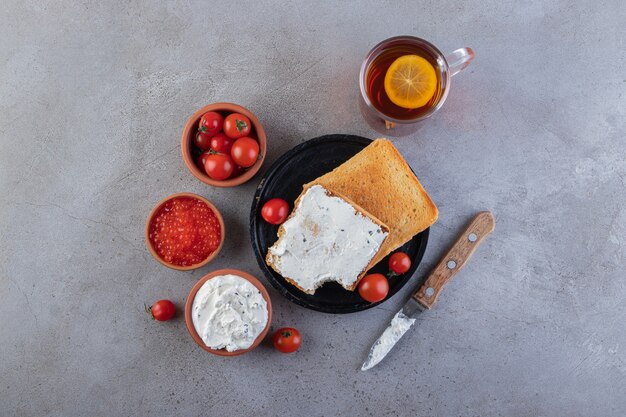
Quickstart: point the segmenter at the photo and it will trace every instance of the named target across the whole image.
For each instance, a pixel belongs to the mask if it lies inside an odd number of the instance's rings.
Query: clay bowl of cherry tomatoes
[[[148,216],[145,228],[145,236],[147,247],[154,258],[162,264],[170,268],[183,271],[195,269],[205,265],[215,258],[222,248],[225,236],[225,226],[222,216],[216,207],[205,198],[193,193],[182,192],[168,196],[156,204]]]
[[[184,128],[181,140],[181,152],[186,166],[195,177],[206,184],[219,187],[233,187],[244,183],[251,179],[259,170],[264,160],[266,152],[266,134],[257,117],[244,107],[230,103],[214,103],[206,106],[195,112],[188,120]]]

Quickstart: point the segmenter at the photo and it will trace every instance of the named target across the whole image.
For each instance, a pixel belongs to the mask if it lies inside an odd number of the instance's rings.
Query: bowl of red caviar
[[[145,235],[147,247],[154,258],[162,264],[170,268],[178,270],[189,270],[198,268],[205,265],[216,257],[223,245],[225,234],[225,228],[222,216],[217,208],[205,198],[193,193],[182,192],[168,196],[155,205],[148,217],[145,228]]]

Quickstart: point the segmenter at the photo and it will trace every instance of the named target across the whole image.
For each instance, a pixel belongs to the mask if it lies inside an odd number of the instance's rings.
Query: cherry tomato
[[[237,177],[245,172],[246,169],[238,165],[235,165],[233,172],[231,175],[232,178]]]
[[[259,146],[258,142],[251,138],[247,137],[242,137],[244,138],[237,139],[232,146],[231,151],[231,155],[234,161],[239,165],[245,168],[254,165],[258,159],[259,153]]]
[[[293,328],[281,328],[274,333],[273,340],[274,347],[280,352],[285,353],[292,353],[296,351],[300,348],[302,341],[301,335],[297,329]]]
[[[225,118],[223,126],[225,134],[231,138],[235,139],[249,135],[251,130],[251,123],[248,117],[238,113],[232,113]]]
[[[205,170],[208,176],[216,180],[224,180],[230,177],[233,172],[234,168],[234,164],[231,157],[227,155],[221,154],[210,154],[206,159],[205,166]]]
[[[223,133],[218,133],[210,139],[210,148],[219,153],[223,153],[224,154],[229,155],[234,142],[233,138],[230,138]]]
[[[149,307],[145,306],[146,312],[150,314],[153,319],[160,321],[168,321],[174,316],[176,312],[176,308],[174,304],[169,300],[159,300]]]
[[[199,131],[206,133],[210,136],[212,136],[220,132],[224,124],[224,118],[220,113],[211,111],[204,114],[202,116],[199,123]]]
[[[383,275],[379,273],[375,273],[373,274],[369,274],[364,277],[359,284],[358,291],[362,298],[372,303],[382,301],[387,296],[389,289],[387,278]]]
[[[401,252],[395,252],[389,259],[389,267],[392,272],[396,274],[401,274],[406,273],[410,269],[411,265],[411,260],[409,256],[405,253]]]
[[[280,198],[275,198],[267,201],[263,206],[261,212],[263,219],[267,222],[271,224],[276,225],[280,224],[284,222],[288,216],[289,212],[289,207],[288,203],[284,200]]]
[[[207,150],[210,149],[211,145],[210,146],[211,140],[211,135],[205,132],[199,131],[194,138],[194,145],[203,150]]]
[[[206,152],[204,152],[198,157],[197,162],[198,166],[203,170],[205,169],[206,158],[212,154],[208,151]]]

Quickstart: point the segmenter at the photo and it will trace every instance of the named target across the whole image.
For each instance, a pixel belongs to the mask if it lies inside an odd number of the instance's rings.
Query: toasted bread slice
[[[386,139],[376,139],[362,151],[332,171],[305,185],[306,188],[317,184],[352,201],[357,205],[382,221],[390,230],[389,235],[370,264],[375,265],[388,254],[408,241],[414,236],[432,225],[438,219],[438,210],[407,163],[390,141]]]
[[[385,224],[349,199],[340,194],[330,191],[319,185],[306,186],[294,204],[290,217],[279,228],[277,241],[267,250],[266,263],[293,285],[305,293],[313,294],[318,287],[329,281],[336,281],[345,288],[352,291],[366,272],[372,265],[377,253],[388,236],[390,230]]]

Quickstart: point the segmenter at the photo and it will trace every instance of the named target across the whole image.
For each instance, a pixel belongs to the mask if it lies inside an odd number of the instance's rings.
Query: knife
[[[410,297],[401,310],[396,313],[390,324],[372,346],[366,359],[361,368],[364,371],[370,369],[379,363],[389,352],[397,342],[415,322],[415,316],[432,308],[436,302],[442,289],[463,267],[472,255],[478,246],[495,229],[495,219],[491,212],[484,211],[477,214],[465,230],[435,267],[420,288]]]

